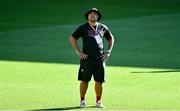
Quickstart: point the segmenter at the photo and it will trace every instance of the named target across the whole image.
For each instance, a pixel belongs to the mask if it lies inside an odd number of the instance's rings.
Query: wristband
[[[111,53],[111,50],[106,50],[106,53]]]
[[[76,55],[79,55],[80,57],[81,53],[77,50],[74,51],[78,54]]]

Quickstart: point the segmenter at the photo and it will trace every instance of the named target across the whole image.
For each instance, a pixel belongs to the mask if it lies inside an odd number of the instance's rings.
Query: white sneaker
[[[84,100],[83,99],[80,103],[80,108],[86,108],[86,101]]]
[[[100,100],[96,103],[96,107],[101,108],[105,108],[105,107],[101,101]]]

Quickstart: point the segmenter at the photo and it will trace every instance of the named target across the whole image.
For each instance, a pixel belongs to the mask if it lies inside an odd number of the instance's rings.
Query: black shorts
[[[96,60],[92,59],[88,59],[84,60],[81,59],[80,61],[80,65],[78,77],[78,80],[88,82],[90,81],[92,76],[93,76],[95,81],[100,82],[105,82],[105,62],[102,62],[104,61],[98,59]]]

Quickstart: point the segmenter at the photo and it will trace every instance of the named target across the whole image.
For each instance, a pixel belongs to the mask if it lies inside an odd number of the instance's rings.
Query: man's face
[[[98,20],[98,14],[95,12],[93,11],[89,13],[88,16],[88,20],[94,22]]]

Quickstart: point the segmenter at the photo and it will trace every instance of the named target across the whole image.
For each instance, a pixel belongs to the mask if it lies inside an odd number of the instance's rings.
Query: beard
[[[95,19],[91,20],[88,21],[95,23],[93,22],[97,22],[97,20]]]
[[[97,22],[98,18],[94,17],[93,18],[89,18],[89,21],[92,22]]]

